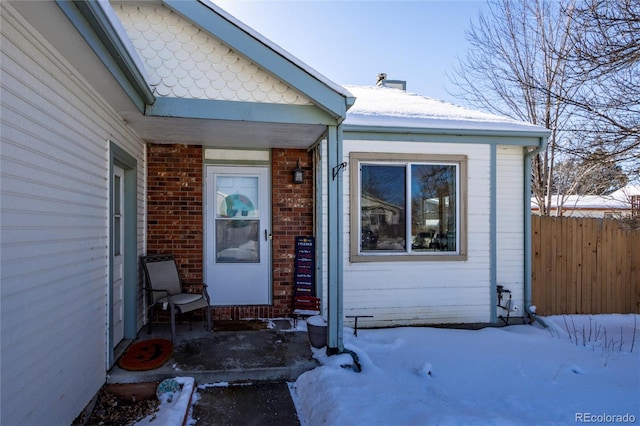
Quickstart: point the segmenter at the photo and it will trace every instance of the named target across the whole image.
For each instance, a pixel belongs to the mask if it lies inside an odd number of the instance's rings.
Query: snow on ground
[[[195,382],[192,377],[175,377],[174,379],[180,387],[180,389],[172,392],[168,391],[159,395],[160,403],[159,411],[135,423],[135,426],[162,425],[181,425],[184,423],[187,411],[192,403],[192,396],[194,392],[194,386]],[[191,421],[187,423],[193,424]]]
[[[290,387],[302,425],[475,425],[479,424],[516,425],[640,422],[640,315],[545,316],[546,329],[536,324],[469,330],[409,327],[358,331],[358,338],[345,328],[345,348],[356,353],[362,368],[360,374],[348,367],[354,363],[350,354],[327,357],[324,349],[312,349],[321,366],[300,376]]]
[[[362,370],[358,373],[353,370],[354,358],[348,353],[327,357],[324,349],[311,349],[321,366],[300,376],[289,388],[303,426],[330,425],[404,426],[409,425],[554,425],[584,423],[640,423],[640,315],[580,315],[542,317],[547,329],[537,324],[470,330],[412,327],[358,331],[358,337],[353,336],[351,329],[345,328],[345,348],[355,353]],[[193,387],[193,379],[176,377],[183,386],[181,393],[171,401],[163,401],[159,412],[137,424],[181,424]],[[304,321],[299,321],[298,330],[307,330]],[[197,423],[189,415],[187,425]]]

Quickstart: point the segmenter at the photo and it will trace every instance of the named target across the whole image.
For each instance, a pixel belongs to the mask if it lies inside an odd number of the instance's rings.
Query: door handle
[[[268,233],[268,231],[266,228],[264,231],[264,235],[265,241],[267,241],[271,239],[272,239],[272,235]]]

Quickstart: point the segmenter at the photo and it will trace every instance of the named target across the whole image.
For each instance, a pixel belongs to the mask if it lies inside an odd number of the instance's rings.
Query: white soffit
[[[240,150],[218,149],[205,149],[204,156],[206,160],[244,161],[257,161],[266,162],[270,161],[270,152],[266,150]]]

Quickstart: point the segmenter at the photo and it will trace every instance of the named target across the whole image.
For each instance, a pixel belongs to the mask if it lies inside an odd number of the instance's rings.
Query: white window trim
[[[392,262],[415,261],[467,261],[467,165],[468,161],[467,156],[461,155],[400,154],[394,153],[373,153],[351,152],[350,158],[350,261],[354,263],[359,262]],[[406,252],[360,252],[360,193],[361,189],[360,178],[360,166],[364,163],[387,164],[457,164],[457,173],[459,181],[457,213],[458,217],[458,227],[457,236],[458,250],[454,252]],[[407,234],[411,232],[408,226]]]

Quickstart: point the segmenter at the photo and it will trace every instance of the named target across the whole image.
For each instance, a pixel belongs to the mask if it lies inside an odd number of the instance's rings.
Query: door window
[[[216,180],[216,190],[215,249],[216,261],[220,263],[260,263],[260,241],[259,237],[260,227],[258,205],[258,176],[218,176]]]

